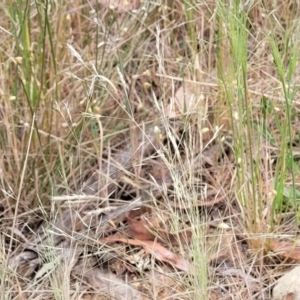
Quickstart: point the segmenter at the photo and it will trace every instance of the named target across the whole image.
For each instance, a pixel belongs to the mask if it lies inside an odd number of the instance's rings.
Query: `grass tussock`
[[[299,197],[299,68],[299,7],[295,1],[176,1],[107,1],[37,2],[16,0],[0,3],[1,60],[0,75],[0,200],[1,222],[0,257],[1,299],[233,299],[270,299],[275,280],[300,258],[297,251]]]

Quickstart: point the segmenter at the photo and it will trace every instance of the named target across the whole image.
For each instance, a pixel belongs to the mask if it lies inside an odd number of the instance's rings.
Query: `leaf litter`
[[[157,197],[162,193],[161,189],[152,189],[150,194],[144,193],[143,181],[140,185],[141,196],[135,200],[125,204],[116,202],[115,207],[107,206],[107,198],[99,197],[98,182],[100,177],[108,173],[111,180],[106,189],[107,193],[111,193],[119,184],[125,173],[130,175],[129,171],[132,167],[133,151],[131,146],[125,149],[120,157],[118,152],[112,159],[112,166],[106,163],[102,165],[104,172],[94,173],[83,191],[83,196],[72,195],[69,202],[67,196],[52,197],[54,202],[61,203],[62,216],[56,215],[57,221],[46,229],[43,224],[34,236],[30,236],[29,242],[23,244],[11,259],[10,266],[14,269],[24,278],[33,278],[37,283],[48,274],[56,274],[60,265],[70,264],[70,279],[81,277],[86,288],[79,291],[89,293],[96,290],[104,293],[108,292],[115,299],[136,299],[143,296],[131,286],[133,285],[124,281],[121,277],[116,278],[114,274],[100,266],[107,260],[111,266],[122,271],[118,274],[122,276],[127,272],[135,273],[139,267],[134,263],[137,259],[129,259],[126,249],[120,250],[116,243],[122,243],[126,246],[134,246],[144,250],[143,256],[148,255],[157,262],[164,262],[178,270],[193,274],[195,272],[192,262],[170,249],[176,247],[189,244],[192,238],[192,231],[188,228],[172,234],[166,227],[171,218],[167,215],[163,218],[158,218],[152,208],[144,204],[150,203],[149,195]],[[88,267],[91,258],[87,255],[84,260],[81,255],[93,251],[100,252],[109,244],[113,255],[105,254],[105,249],[98,260],[103,262],[99,264],[93,260],[92,266]],[[172,178],[165,167],[163,174],[159,172],[152,172],[151,180],[167,183],[169,188],[173,185]],[[145,153],[151,153],[156,149],[147,150],[153,148],[152,143],[156,138],[155,132],[148,131],[147,136],[147,142],[143,145]],[[203,207],[212,205],[211,201],[218,204],[221,200],[207,200],[207,205],[203,199],[199,205]],[[99,203],[105,206],[99,209],[97,203],[99,199],[104,199]],[[125,268],[120,267],[125,261],[129,262]],[[109,278],[113,278],[114,285],[109,283]],[[96,201],[83,201],[87,199],[93,199],[94,195]],[[148,270],[149,266],[144,266],[144,273]],[[147,181],[146,187],[154,183]],[[80,267],[80,261],[84,261],[84,265]],[[75,290],[73,296],[80,292]],[[115,164],[123,165],[122,169]],[[74,199],[81,199],[77,203]],[[49,248],[49,241],[53,245]],[[175,202],[171,205],[176,207]],[[161,265],[162,269],[167,266]],[[125,292],[126,298],[122,297]]]

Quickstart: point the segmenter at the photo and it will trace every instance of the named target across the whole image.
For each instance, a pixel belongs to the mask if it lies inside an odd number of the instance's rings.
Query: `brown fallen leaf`
[[[145,207],[140,207],[137,209],[135,209],[128,212],[126,218],[127,216],[128,225],[129,229],[127,232],[129,236],[134,238],[138,240],[153,240],[155,239],[155,235],[149,231],[148,227],[154,227],[154,226],[159,224],[159,222],[158,218],[154,219],[155,218],[151,219],[151,224],[148,215],[148,219],[145,219],[145,214],[150,213],[151,213],[149,209]],[[135,219],[140,217],[140,220]]]
[[[144,207],[140,207],[140,208],[132,210],[127,213],[128,228],[127,235],[135,239],[144,241],[149,240],[154,241],[156,238],[161,244],[169,243],[172,245],[178,245],[180,240],[180,244],[186,244],[191,240],[192,236],[192,232],[189,230],[185,230],[177,234],[176,235],[159,228],[162,222],[166,222],[170,217],[165,217],[164,220],[156,217],[151,216],[151,209]],[[146,213],[148,215],[146,218]],[[140,220],[135,219],[139,218]]]
[[[111,297],[116,300],[131,300],[142,299],[140,293],[136,290],[129,284],[119,277],[114,274],[110,272],[97,267],[93,267],[93,268],[86,271],[81,267],[77,268],[75,267],[73,272],[82,278],[87,282],[89,286],[95,289],[100,294],[106,294],[106,299],[110,299]]]
[[[300,240],[297,240],[293,242],[277,241],[272,241],[270,247],[272,251],[276,254],[285,258],[297,260],[300,260]]]
[[[168,263],[172,265],[180,270],[187,272],[191,271],[191,269],[188,262],[187,262],[181,257],[172,252],[156,242],[147,240],[141,241],[130,239],[123,238],[111,236],[112,237],[102,238],[101,237],[100,242],[107,243],[120,242],[136,246],[142,246],[146,252],[152,255],[157,259]]]
[[[204,115],[207,108],[207,104],[198,84],[195,82],[190,82],[188,81],[183,83],[179,89],[178,89],[173,97],[171,97],[169,105],[166,108],[166,116],[172,118],[183,115],[187,113],[193,113],[201,111]]]

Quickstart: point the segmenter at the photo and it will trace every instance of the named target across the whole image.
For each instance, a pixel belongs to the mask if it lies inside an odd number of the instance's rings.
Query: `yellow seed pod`
[[[19,57],[21,56],[17,57],[14,58],[16,63],[18,64],[22,64],[23,58],[24,57]]]
[[[222,222],[218,224],[218,229],[222,229],[225,230],[230,229],[230,226],[227,224],[223,222]]]
[[[160,134],[161,132],[160,128],[158,126],[154,126],[154,133],[156,134]]]
[[[146,89],[147,90],[151,88],[151,84],[148,82],[144,82],[143,86],[145,90]]]
[[[209,132],[209,128],[207,127],[203,128],[202,128],[201,132],[204,133],[205,133]]]
[[[71,23],[72,19],[70,14],[67,14],[65,19],[67,23]]]
[[[148,77],[151,78],[151,71],[149,70],[147,70],[143,72],[143,75]]]
[[[274,188],[271,192],[273,196],[277,196],[277,192]]]
[[[101,112],[101,108],[98,106],[93,106],[93,113],[98,114],[102,113]]]
[[[137,110],[138,112],[143,110],[144,106],[143,103],[139,103],[137,106]]]
[[[176,58],[176,62],[178,63],[182,61],[183,61],[184,58],[181,56],[180,56]]]

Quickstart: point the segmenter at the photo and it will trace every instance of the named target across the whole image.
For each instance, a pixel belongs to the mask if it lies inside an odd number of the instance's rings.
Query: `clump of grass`
[[[238,200],[241,206],[244,221],[250,235],[254,234],[253,238],[250,238],[251,247],[255,249],[262,249],[262,243],[256,239],[257,234],[261,234],[265,231],[261,222],[263,209],[262,201],[263,195],[258,187],[261,175],[259,167],[261,158],[259,154],[255,154],[254,147],[260,148],[259,140],[254,140],[253,123],[254,111],[249,99],[248,84],[247,40],[250,34],[247,28],[247,15],[237,2],[226,5],[220,1],[219,6],[219,29],[222,33],[220,35],[218,60],[220,79],[222,84],[221,88],[223,97],[226,99],[231,122],[230,127],[232,131],[235,154],[235,160],[237,164],[237,182],[236,191]],[[225,56],[224,51],[226,54],[226,64],[224,67]]]

